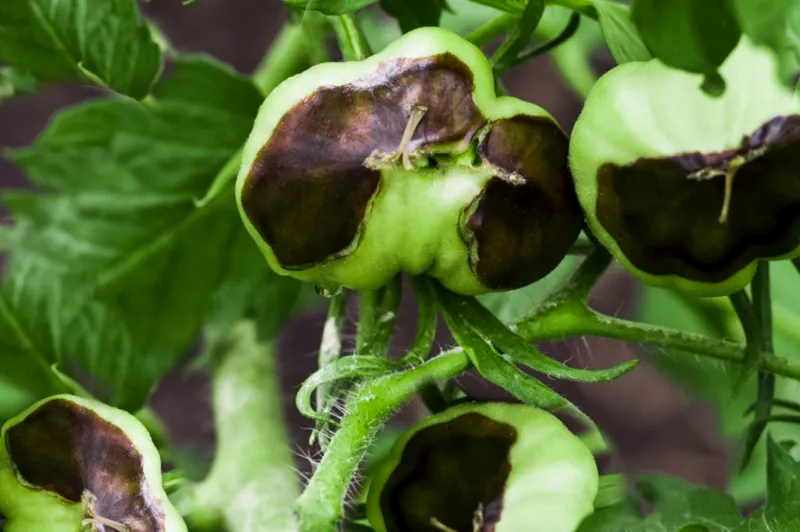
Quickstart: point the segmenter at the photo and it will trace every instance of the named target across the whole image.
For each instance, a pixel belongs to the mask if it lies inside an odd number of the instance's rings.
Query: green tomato
[[[96,401],[69,395],[59,395],[42,400],[6,423],[0,432],[3,444],[0,448],[0,512],[8,518],[3,528],[7,532],[27,532],[34,530],[60,532],[128,530],[132,532],[186,532],[186,526],[162,489],[160,457],[146,429],[132,415]]]
[[[400,436],[388,457],[379,467],[371,479],[367,501],[367,514],[370,524],[379,532],[418,532],[492,530],[499,532],[573,532],[587,515],[591,514],[598,489],[598,474],[594,458],[589,449],[556,418],[545,411],[525,405],[493,403],[459,405],[424,420]]]
[[[378,54],[360,62],[320,64],[284,82],[264,101],[245,147],[236,196],[244,223],[275,272],[313,282],[324,288],[375,289],[401,272],[433,275],[455,292],[467,294],[518,288],[545,276],[560,263],[580,231],[582,218],[567,164],[568,138],[552,117],[539,106],[512,98],[495,96],[491,66],[480,50],[452,32],[438,28],[421,28],[403,36]]]
[[[780,80],[778,62],[769,50],[757,48],[744,38],[720,70],[728,86],[722,97],[711,97],[699,89],[701,77],[668,67],[656,60],[623,64],[604,76],[593,89],[571,136],[570,161],[578,195],[591,229],[622,265],[647,283],[704,296],[726,295],[743,288],[752,279],[758,259],[783,259],[800,254],[800,102]]]

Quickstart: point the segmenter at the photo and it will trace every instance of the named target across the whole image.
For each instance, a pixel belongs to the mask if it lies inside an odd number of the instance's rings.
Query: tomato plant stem
[[[241,322],[211,347],[216,361],[213,371],[212,391],[217,440],[216,457],[210,473],[205,480],[176,494],[175,502],[194,530],[211,530],[223,523],[228,530],[247,530],[252,532],[286,530],[295,530],[297,525],[291,506],[301,491],[294,470],[294,464],[282,415],[282,403],[272,343],[259,343],[253,322]]]
[[[303,493],[297,501],[296,508],[300,521],[300,532],[329,532],[336,529],[343,514],[343,506],[352,479],[368,447],[377,433],[391,414],[411,398],[421,385],[460,374],[470,366],[469,359],[461,349],[453,349],[409,370],[384,376],[364,383],[356,387],[351,394],[338,430],[331,440],[328,449]]]
[[[507,13],[500,15],[484,25],[478,28],[464,38],[479,47],[486,46],[504,34],[517,23],[518,16]]]
[[[345,61],[356,61],[365,59],[371,55],[371,51],[367,42],[359,26],[355,14],[340,15],[332,19],[334,29],[341,52]]]
[[[755,357],[773,357],[773,344],[772,311],[770,292],[770,267],[769,262],[763,261],[758,264],[757,270],[751,285],[751,289],[753,300],[752,307],[756,322],[753,326],[758,329],[758,334],[751,333],[757,343],[755,347],[758,351]],[[741,464],[742,470],[746,467],[757,444],[765,428],[771,412],[775,389],[775,375],[764,371],[759,371],[757,383],[757,397],[755,407],[755,414],[756,420],[751,425],[748,432]],[[752,338],[748,337],[748,347]],[[747,329],[747,324],[743,322],[743,326]]]
[[[318,357],[318,366],[320,370],[328,366],[340,357],[342,353],[343,328],[350,292],[345,289],[331,299],[326,320],[324,325]],[[321,383],[315,392],[316,408],[318,413],[326,415],[333,406],[336,400],[336,395],[331,393],[332,386],[328,383]],[[319,421],[316,427],[312,433],[310,441],[312,445],[318,437],[320,447],[324,450],[327,446],[328,441],[326,432],[321,430]]]

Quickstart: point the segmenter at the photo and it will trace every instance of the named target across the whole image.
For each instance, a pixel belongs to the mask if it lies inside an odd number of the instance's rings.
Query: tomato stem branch
[[[329,532],[336,529],[343,515],[343,506],[352,479],[370,443],[391,414],[411,398],[422,385],[451,377],[465,371],[471,363],[462,349],[454,349],[438,356],[414,368],[375,379],[357,386],[350,395],[340,427],[331,440],[329,447],[307,487],[296,503],[301,532]]]
[[[357,61],[364,60],[372,54],[366,39],[359,25],[355,14],[351,13],[332,18],[332,23],[344,61]]]
[[[282,404],[273,345],[258,341],[255,323],[249,322],[240,323],[214,342],[212,349],[216,363],[213,369],[212,398],[218,442],[216,456],[210,474],[201,483],[184,488],[175,495],[176,505],[194,530],[214,530],[222,524],[228,530],[247,530],[253,532],[297,529],[292,506],[301,489],[294,473],[294,464],[282,415]]]
[[[772,310],[770,290],[770,267],[769,262],[763,261],[758,264],[756,273],[751,284],[751,288],[753,300],[752,307],[757,323],[758,334],[754,335],[757,345],[753,350],[758,350],[755,356],[761,358],[771,358],[773,354],[773,341]],[[746,467],[759,440],[765,428],[771,412],[775,390],[775,375],[759,370],[757,382],[757,397],[755,407],[755,413],[756,421],[751,424],[747,436],[741,464],[742,470]],[[748,346],[752,338],[748,337]]]
[[[478,47],[486,46],[504,34],[515,25],[519,17],[516,15],[505,13],[500,15],[484,25],[478,28],[464,38]]]
[[[327,316],[323,329],[322,337],[318,357],[318,368],[321,370],[332,363],[342,355],[342,342],[344,321],[350,294],[349,290],[343,290],[331,299]],[[315,394],[317,412],[325,416],[337,398],[331,394],[331,384],[322,382],[317,388]],[[318,437],[320,446],[324,450],[327,444],[327,436],[318,422],[316,427],[311,436],[310,441],[311,445]]]

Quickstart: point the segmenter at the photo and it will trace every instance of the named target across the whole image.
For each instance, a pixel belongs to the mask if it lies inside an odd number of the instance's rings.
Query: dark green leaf
[[[615,61],[619,64],[634,61],[646,61],[652,59],[652,55],[645,45],[631,17],[631,11],[629,7],[612,0],[592,0],[598,15],[598,19],[604,39]]]
[[[518,56],[531,40],[534,31],[538,25],[544,13],[545,5],[545,0],[527,0],[525,7],[517,23],[509,34],[504,42],[492,57],[492,62],[496,73],[502,73],[513,65]]]
[[[566,400],[540,381],[528,375],[496,351],[492,345],[478,333],[464,316],[462,311],[450,298],[450,292],[437,284],[433,288],[437,302],[453,335],[458,343],[464,350],[480,374],[489,381],[503,388],[519,400],[544,409],[557,409],[570,405]]]
[[[176,63],[175,75],[155,86],[153,100],[144,105],[128,100],[108,100],[89,103],[59,114],[34,146],[10,154],[36,184],[54,192],[7,195],[7,202],[19,225],[13,259],[42,263],[56,286],[41,297],[50,302],[58,291],[71,295],[84,289],[98,320],[114,324],[109,329],[120,336],[116,345],[86,356],[80,342],[97,342],[91,335],[78,339],[63,356],[76,358],[82,368],[114,391],[108,402],[135,410],[144,401],[156,381],[174,364],[197,336],[215,298],[229,290],[249,290],[267,268],[241,224],[231,190],[199,209],[193,201],[205,192],[217,172],[243,144],[262,99],[257,89],[246,79],[204,57],[183,57]],[[46,324],[48,315],[29,309],[19,310],[25,320]],[[33,334],[45,354],[52,343],[48,336]],[[249,261],[247,265],[230,262],[231,257]]]
[[[405,33],[413,30],[419,27],[432,26],[438,26],[443,11],[446,7],[446,0],[380,0],[380,4],[383,10],[398,21],[402,31]]]
[[[161,51],[153,39],[147,25],[141,20],[135,0],[3,0],[0,4],[0,60],[44,82],[67,80],[82,80],[92,82],[138,99],[146,95],[161,69],[162,63]]]
[[[632,9],[632,16],[644,42],[654,55],[668,65],[691,72],[708,75],[714,74],[738,43],[740,36],[740,28],[731,8],[729,0],[671,0],[667,3],[660,0],[635,0]]]
[[[361,9],[377,2],[379,0],[284,0],[285,3],[291,6],[311,10],[318,11],[327,15],[340,15],[350,13]]]
[[[792,532],[800,529],[800,465],[784,448],[769,437],[767,441],[767,501],[765,507],[752,515],[746,522],[736,528],[734,532]]]

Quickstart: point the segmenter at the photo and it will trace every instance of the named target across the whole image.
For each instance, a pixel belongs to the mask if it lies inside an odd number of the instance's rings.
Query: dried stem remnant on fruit
[[[474,87],[473,76],[468,66],[450,53],[418,59],[399,58],[383,62],[373,74],[344,85],[332,87],[323,86],[296,105],[282,117],[270,139],[260,151],[242,189],[242,206],[250,221],[273,250],[279,262],[286,268],[297,268],[321,262],[347,250],[358,237],[370,200],[379,188],[380,172],[367,166],[367,161],[375,152],[396,153],[410,120],[419,109],[425,109],[401,154],[405,158],[443,144],[468,143],[484,121],[472,98]]]
[[[692,280],[706,282],[723,281],[759,258],[781,256],[800,247],[800,114],[774,118],[745,138],[738,148],[710,154],[691,153],[659,158],[642,158],[622,167],[609,162],[598,169],[597,217],[600,223],[618,243],[621,250],[637,268],[654,275],[673,274]],[[718,208],[724,204],[722,218]]]
[[[402,460],[382,489],[381,504],[389,532],[424,531],[434,532],[443,530],[442,526],[455,530],[472,530],[476,521],[476,508],[481,508],[480,519],[482,527],[490,526],[499,519],[504,488],[511,469],[509,453],[517,438],[516,429],[510,425],[496,421],[478,413],[468,413],[447,422],[427,427],[413,436],[404,449]]]
[[[7,430],[4,443],[20,481],[35,488],[52,492],[70,503],[84,503],[87,510],[85,524],[105,531],[116,526],[118,531],[141,532],[166,532],[165,517],[162,507],[150,492],[145,475],[143,458],[126,434],[117,426],[107,421],[88,408],[64,399],[55,399],[44,403],[18,423]]]

